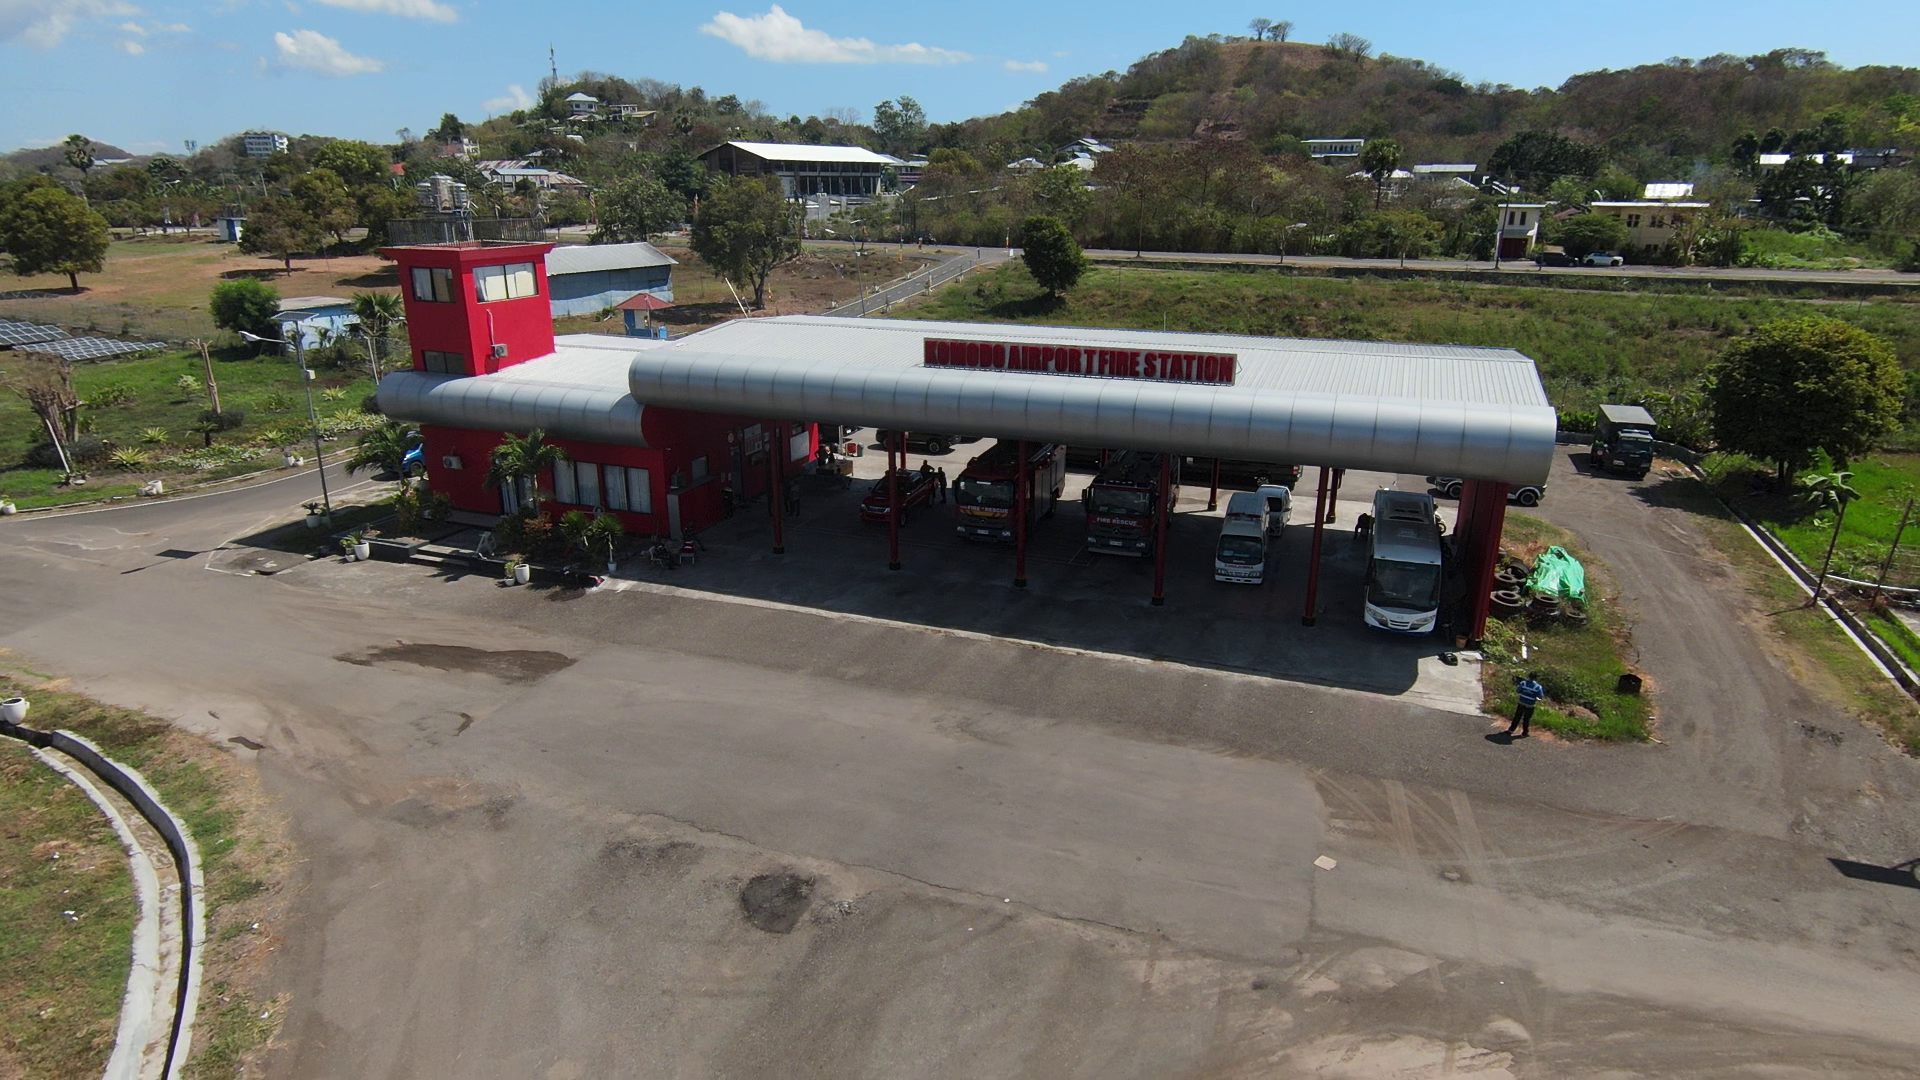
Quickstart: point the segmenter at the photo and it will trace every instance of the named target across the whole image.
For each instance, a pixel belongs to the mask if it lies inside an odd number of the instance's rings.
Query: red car
[[[897,473],[902,511],[901,524],[907,524],[915,510],[931,505],[937,486],[934,474],[901,468]],[[859,506],[862,520],[875,523],[886,523],[891,512],[889,479],[883,477],[877,481]]]

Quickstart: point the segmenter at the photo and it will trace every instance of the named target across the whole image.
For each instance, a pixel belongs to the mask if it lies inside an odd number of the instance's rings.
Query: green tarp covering
[[[1560,546],[1551,546],[1537,558],[1533,572],[1526,582],[1527,589],[1533,594],[1585,601],[1585,578],[1583,566]]]

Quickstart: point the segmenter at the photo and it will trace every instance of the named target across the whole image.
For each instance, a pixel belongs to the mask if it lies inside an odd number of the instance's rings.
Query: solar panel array
[[[11,320],[0,319],[0,348],[51,341],[67,337],[66,332],[57,327],[33,324]]]
[[[21,346],[22,350],[57,355],[69,360],[87,360],[102,359],[165,348],[165,344],[157,342],[143,343],[119,341],[114,339],[95,337],[79,337],[37,343]]]

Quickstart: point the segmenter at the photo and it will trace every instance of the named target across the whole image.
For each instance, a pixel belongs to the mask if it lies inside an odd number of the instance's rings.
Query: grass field
[[[1920,454],[1881,452],[1849,465],[1852,486],[1860,495],[1846,510],[1831,572],[1859,580],[1876,580],[1895,536],[1908,498],[1920,498]],[[1752,478],[1769,471],[1739,459],[1710,458],[1706,465],[1719,493],[1776,534],[1809,568],[1818,569],[1833,533],[1833,515],[1815,515],[1802,499],[1803,485],[1788,493],[1753,492]],[[1889,569],[1888,584],[1920,588],[1920,508],[1919,504],[1901,545],[1911,553],[1897,558]],[[1824,472],[1831,467],[1824,463],[1812,472]]]
[[[187,823],[201,852],[209,941],[190,1076],[241,1076],[241,1063],[254,1057],[278,1025],[280,1004],[270,994],[268,971],[276,946],[290,859],[283,822],[265,813],[253,777],[220,751],[152,716],[101,704],[18,668],[0,676],[0,695],[23,694],[32,701],[34,726],[72,730],[99,744],[110,756],[143,772],[173,812]],[[128,943],[133,911],[129,900],[111,939],[104,935],[68,946],[61,938],[104,918],[67,919],[64,910],[82,910],[77,902],[38,887],[50,875],[70,875],[59,887],[77,888],[75,872],[43,860],[0,890],[7,931],[0,934],[0,1020],[8,1053],[23,1031],[35,1047],[69,1034],[51,1030],[53,1017],[105,1016],[103,1062],[110,1047],[128,967]],[[72,791],[86,815],[75,810],[71,820],[11,811],[0,817],[0,836],[30,846],[84,837],[125,871],[124,855],[85,795]],[[20,1075],[59,1077],[97,1075],[100,1066],[51,1057],[47,1067]],[[15,793],[34,778],[0,771],[0,799],[32,798]],[[45,953],[48,976],[38,979],[15,954]],[[0,1053],[0,1075],[13,1076],[4,1057]],[[0,770],[13,768],[13,758],[0,758]],[[87,832],[87,813],[99,828]]]
[[[113,1048],[121,999],[129,971],[132,926],[138,914],[125,854],[110,824],[82,791],[34,758],[25,746],[10,740],[0,744],[0,927],[0,1074],[9,1077],[65,1077],[100,1074]]]
[[[910,317],[1179,330],[1320,338],[1441,343],[1514,348],[1538,361],[1550,400],[1562,408],[1587,408],[1650,389],[1672,392],[1692,383],[1726,344],[1759,323],[1814,311],[1853,322],[1889,340],[1908,369],[1920,371],[1920,302],[1822,303],[1767,297],[1721,297],[1698,292],[1638,293],[1516,288],[1459,283],[1335,278],[1226,271],[1167,271],[1098,266],[1061,303],[1050,303],[1017,262],[970,278],[899,314]]]
[[[1520,621],[1489,620],[1483,651],[1488,661],[1482,670],[1488,711],[1510,718],[1515,704],[1514,677],[1536,671],[1549,696],[1538,708],[1532,724],[1565,737],[1614,741],[1644,741],[1651,737],[1646,697],[1616,692],[1617,679],[1629,670],[1622,658],[1630,630],[1618,612],[1607,572],[1572,534],[1528,514],[1508,513],[1502,550],[1531,562],[1549,545],[1559,545],[1580,561],[1586,571],[1589,623],[1576,627],[1558,619],[1551,625],[1529,625]]]
[[[214,435],[212,453],[203,446],[204,437],[192,429],[209,403],[204,390],[205,367],[197,351],[170,350],[137,358],[75,364],[75,387],[83,401],[96,403],[82,410],[83,430],[112,448],[144,455],[143,462],[100,462],[81,467],[91,478],[85,488],[60,488],[61,474],[56,467],[26,467],[28,452],[46,443],[43,427],[21,398],[0,393],[0,493],[25,508],[130,493],[144,480],[158,475],[172,484],[279,466],[278,447],[305,444],[304,455],[312,454],[304,395],[293,359],[240,348],[215,350],[215,378],[225,413],[245,412],[242,427]],[[351,422],[372,390],[371,375],[364,369],[317,369],[314,404],[325,429],[330,418]]]
[[[351,296],[356,291],[395,291],[398,284],[393,266],[374,255],[295,258],[292,273],[284,272],[279,260],[241,254],[233,244],[216,243],[207,238],[178,236],[115,240],[109,250],[103,274],[81,274],[81,293],[69,294],[64,275],[0,279],[0,318],[48,323],[76,331],[90,331],[145,340],[178,342],[215,333],[208,307],[209,293],[217,282],[240,277],[262,278],[284,297],[303,295]]]

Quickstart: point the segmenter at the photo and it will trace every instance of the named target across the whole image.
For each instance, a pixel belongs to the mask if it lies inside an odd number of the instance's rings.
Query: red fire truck
[[[1154,553],[1156,515],[1169,514],[1178,497],[1178,463],[1173,461],[1166,469],[1168,488],[1162,491],[1163,454],[1129,451],[1118,454],[1090,483],[1083,496],[1087,517],[1087,551],[1139,557]]]
[[[1014,510],[1016,502],[1019,441],[1001,440],[985,452],[973,458],[952,484],[957,513],[956,535],[971,540],[1010,542],[1015,539]],[[1031,443],[1028,448],[1028,484],[1026,506],[1028,526],[1053,513],[1065,485],[1066,447],[1055,444]]]

